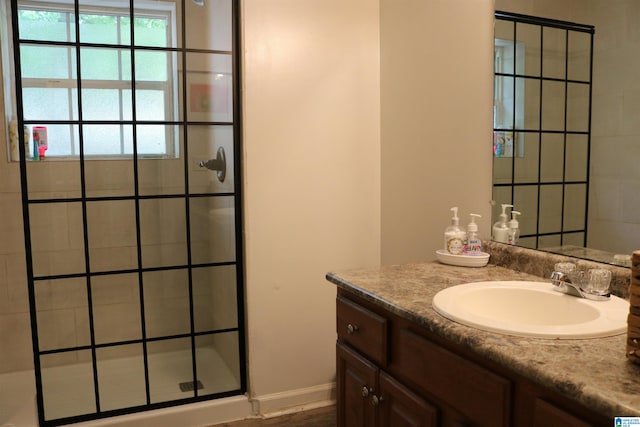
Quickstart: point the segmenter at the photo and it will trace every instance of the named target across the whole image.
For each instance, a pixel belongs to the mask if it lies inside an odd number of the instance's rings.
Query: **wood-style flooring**
[[[334,405],[327,407],[304,411],[272,418],[260,419],[250,419],[226,423],[219,424],[210,427],[336,427],[336,409]]]

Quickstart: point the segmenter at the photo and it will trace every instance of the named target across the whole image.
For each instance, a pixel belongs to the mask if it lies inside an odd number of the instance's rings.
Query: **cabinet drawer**
[[[496,427],[509,425],[511,383],[510,381],[445,349],[423,337],[407,329],[401,329],[394,338],[393,361],[398,373],[404,380],[453,408],[476,425]]]
[[[387,353],[388,321],[383,317],[344,297],[337,296],[337,334],[339,340],[348,344],[381,366],[385,366],[387,362]]]

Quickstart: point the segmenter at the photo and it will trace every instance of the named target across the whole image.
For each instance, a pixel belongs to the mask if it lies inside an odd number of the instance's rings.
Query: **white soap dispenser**
[[[519,211],[512,210],[511,214],[513,218],[509,222],[508,227],[509,225],[508,238],[508,243],[513,245],[517,245],[519,240],[520,232],[519,227],[519,223],[517,220],[517,215],[521,215]]]
[[[457,215],[458,207],[454,207],[450,209],[454,214],[451,220],[451,225],[445,229],[444,238],[444,248],[446,252],[455,255],[462,255],[463,252],[466,235],[465,231],[459,226],[459,219]]]
[[[467,242],[465,246],[464,253],[473,256],[477,256],[482,254],[482,242],[478,234],[478,226],[475,222],[475,218],[481,218],[481,215],[472,213],[470,215],[470,222],[467,227]]]
[[[509,228],[507,223],[508,217],[506,211],[507,206],[513,208],[513,205],[507,204],[501,204],[502,212],[499,216],[499,220],[493,225],[492,232],[492,239],[497,242],[508,243],[508,236]]]

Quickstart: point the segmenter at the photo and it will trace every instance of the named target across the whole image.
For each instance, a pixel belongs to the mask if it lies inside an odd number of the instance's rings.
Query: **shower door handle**
[[[223,147],[219,147],[215,159],[211,159],[204,161],[200,161],[199,164],[200,167],[204,167],[210,170],[217,172],[217,177],[220,182],[224,182],[226,175],[226,155]]]

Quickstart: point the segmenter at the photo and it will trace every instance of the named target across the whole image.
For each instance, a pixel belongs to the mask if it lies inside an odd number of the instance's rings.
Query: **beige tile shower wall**
[[[18,162],[7,162],[4,121],[0,120],[0,230],[0,348],[11,350],[0,352],[0,373],[28,369],[33,366],[22,218],[21,193]],[[57,204],[52,206],[38,205],[31,208],[35,275],[45,275],[84,271],[84,247],[80,204]],[[88,204],[88,220],[92,271],[135,268],[137,263],[133,201],[120,201],[112,204],[99,202]],[[56,294],[52,293],[51,284],[43,284],[37,295],[38,317],[41,321],[40,344],[44,349],[88,344],[88,318],[85,285],[76,281],[56,284]],[[97,343],[140,338],[141,334],[138,282],[136,274],[93,278],[94,312]],[[141,204],[143,263],[154,266],[186,263],[186,259],[176,258],[176,254],[186,254],[184,201],[179,200],[145,201]],[[189,153],[191,192],[233,191],[233,135],[222,128],[191,127],[190,138],[212,142],[200,145]],[[226,201],[205,201],[192,208],[193,251],[196,263],[232,259],[234,255],[233,205]],[[157,284],[148,288],[147,320],[153,336],[189,331],[188,296],[185,277],[177,278],[168,273],[162,277],[147,278]],[[77,162],[52,162],[29,163],[29,191],[32,198],[80,197],[80,172]],[[196,321],[201,330],[236,326],[235,273],[213,271],[206,273],[218,281],[223,294],[214,297],[203,289],[197,290]],[[133,195],[133,167],[130,161],[101,161],[92,161],[86,172],[87,195],[95,197]],[[184,165],[181,158],[174,160],[144,160],[139,163],[140,194],[180,193],[184,188]],[[226,149],[228,165],[226,181],[220,184],[215,174],[197,166],[199,161],[214,158],[218,145]],[[202,39],[203,20],[211,18],[189,3],[190,28],[198,31],[188,33],[189,43]],[[57,357],[49,357],[48,364],[73,363],[83,356],[73,353]],[[217,6],[206,10],[218,10],[228,2],[212,0]],[[214,17],[216,29],[224,24]]]
[[[592,0],[596,28],[594,74],[593,113],[593,130],[589,225],[590,229],[589,247],[620,253],[629,253],[638,248],[637,237],[640,233],[640,167],[638,169],[640,128],[638,117],[640,113],[640,83],[637,77],[640,64],[640,58],[637,53],[640,49],[640,30],[637,24],[640,19],[640,4],[633,0],[621,0],[614,2]]]
[[[88,223],[92,271],[133,268],[137,267],[135,232],[134,205],[132,201],[95,202],[88,205]],[[141,339],[140,305],[137,274],[120,275],[93,277],[92,282],[96,343]],[[54,285],[56,292],[39,283],[38,289],[45,288],[51,292],[37,292],[36,304],[44,329],[39,332],[41,347],[49,349],[88,345],[88,313],[84,281],[72,284],[63,281]],[[177,265],[186,263],[185,208],[183,199],[141,200],[141,231],[143,265],[149,267]],[[188,274],[187,269],[144,273],[145,320],[147,337],[153,337],[190,333]],[[231,261],[234,255],[233,210],[225,200],[200,198],[191,205],[193,255],[195,262]],[[237,326],[236,300],[234,290],[235,272],[227,269],[203,269],[193,274],[196,297],[196,327],[200,331]],[[68,242],[62,226],[49,253],[68,257],[69,252],[55,242]],[[207,285],[214,285],[222,291],[219,295],[208,289]],[[71,362],[76,359],[61,358],[60,363]],[[50,299],[64,303],[55,304]]]
[[[0,349],[0,373],[29,369],[33,367],[31,345],[31,340],[24,246],[22,214],[18,163],[7,162],[6,126],[3,119],[0,119]],[[0,117],[4,117],[3,112]]]
[[[31,340],[18,163],[6,161],[6,144],[0,144],[0,243],[0,346],[12,350],[0,352],[0,373],[32,368]],[[84,272],[84,248],[80,203],[48,205],[33,205],[30,211],[35,275],[41,275]],[[91,202],[87,209],[92,271],[137,268],[135,233],[134,206],[132,201]],[[40,346],[48,349],[88,344],[88,313],[84,283],[65,282],[56,284],[56,293],[51,292],[51,284],[44,284],[37,294]],[[93,278],[96,337],[98,343],[141,338],[138,282],[136,274]],[[141,201],[141,236],[143,244],[143,261],[148,267],[181,264],[187,262],[175,254],[186,254],[184,201],[179,198]],[[235,249],[233,229],[233,204],[228,200],[198,199],[192,206],[191,215],[194,258],[198,263],[233,259]],[[153,336],[188,332],[189,327],[186,273],[184,278],[174,278],[170,273],[161,278],[146,278],[147,282],[157,284],[148,288],[147,320]],[[34,197],[56,197],[77,196],[79,192],[78,170],[72,162],[50,162],[29,164],[30,189]],[[235,280],[234,273],[209,272],[220,284],[225,297],[200,296],[196,309],[196,319],[202,330],[236,326],[235,295],[228,287]],[[133,191],[131,163],[115,161],[92,161],[87,177],[88,190],[93,196],[130,195]],[[182,162],[148,160],[141,162],[143,175],[141,192],[155,194],[169,189],[162,187],[163,179],[153,180],[154,175],[184,176]],[[210,182],[211,172],[197,183],[199,192],[224,183]],[[75,353],[48,360],[50,364],[71,363],[78,360]],[[115,180],[105,179],[112,176],[120,178]]]

